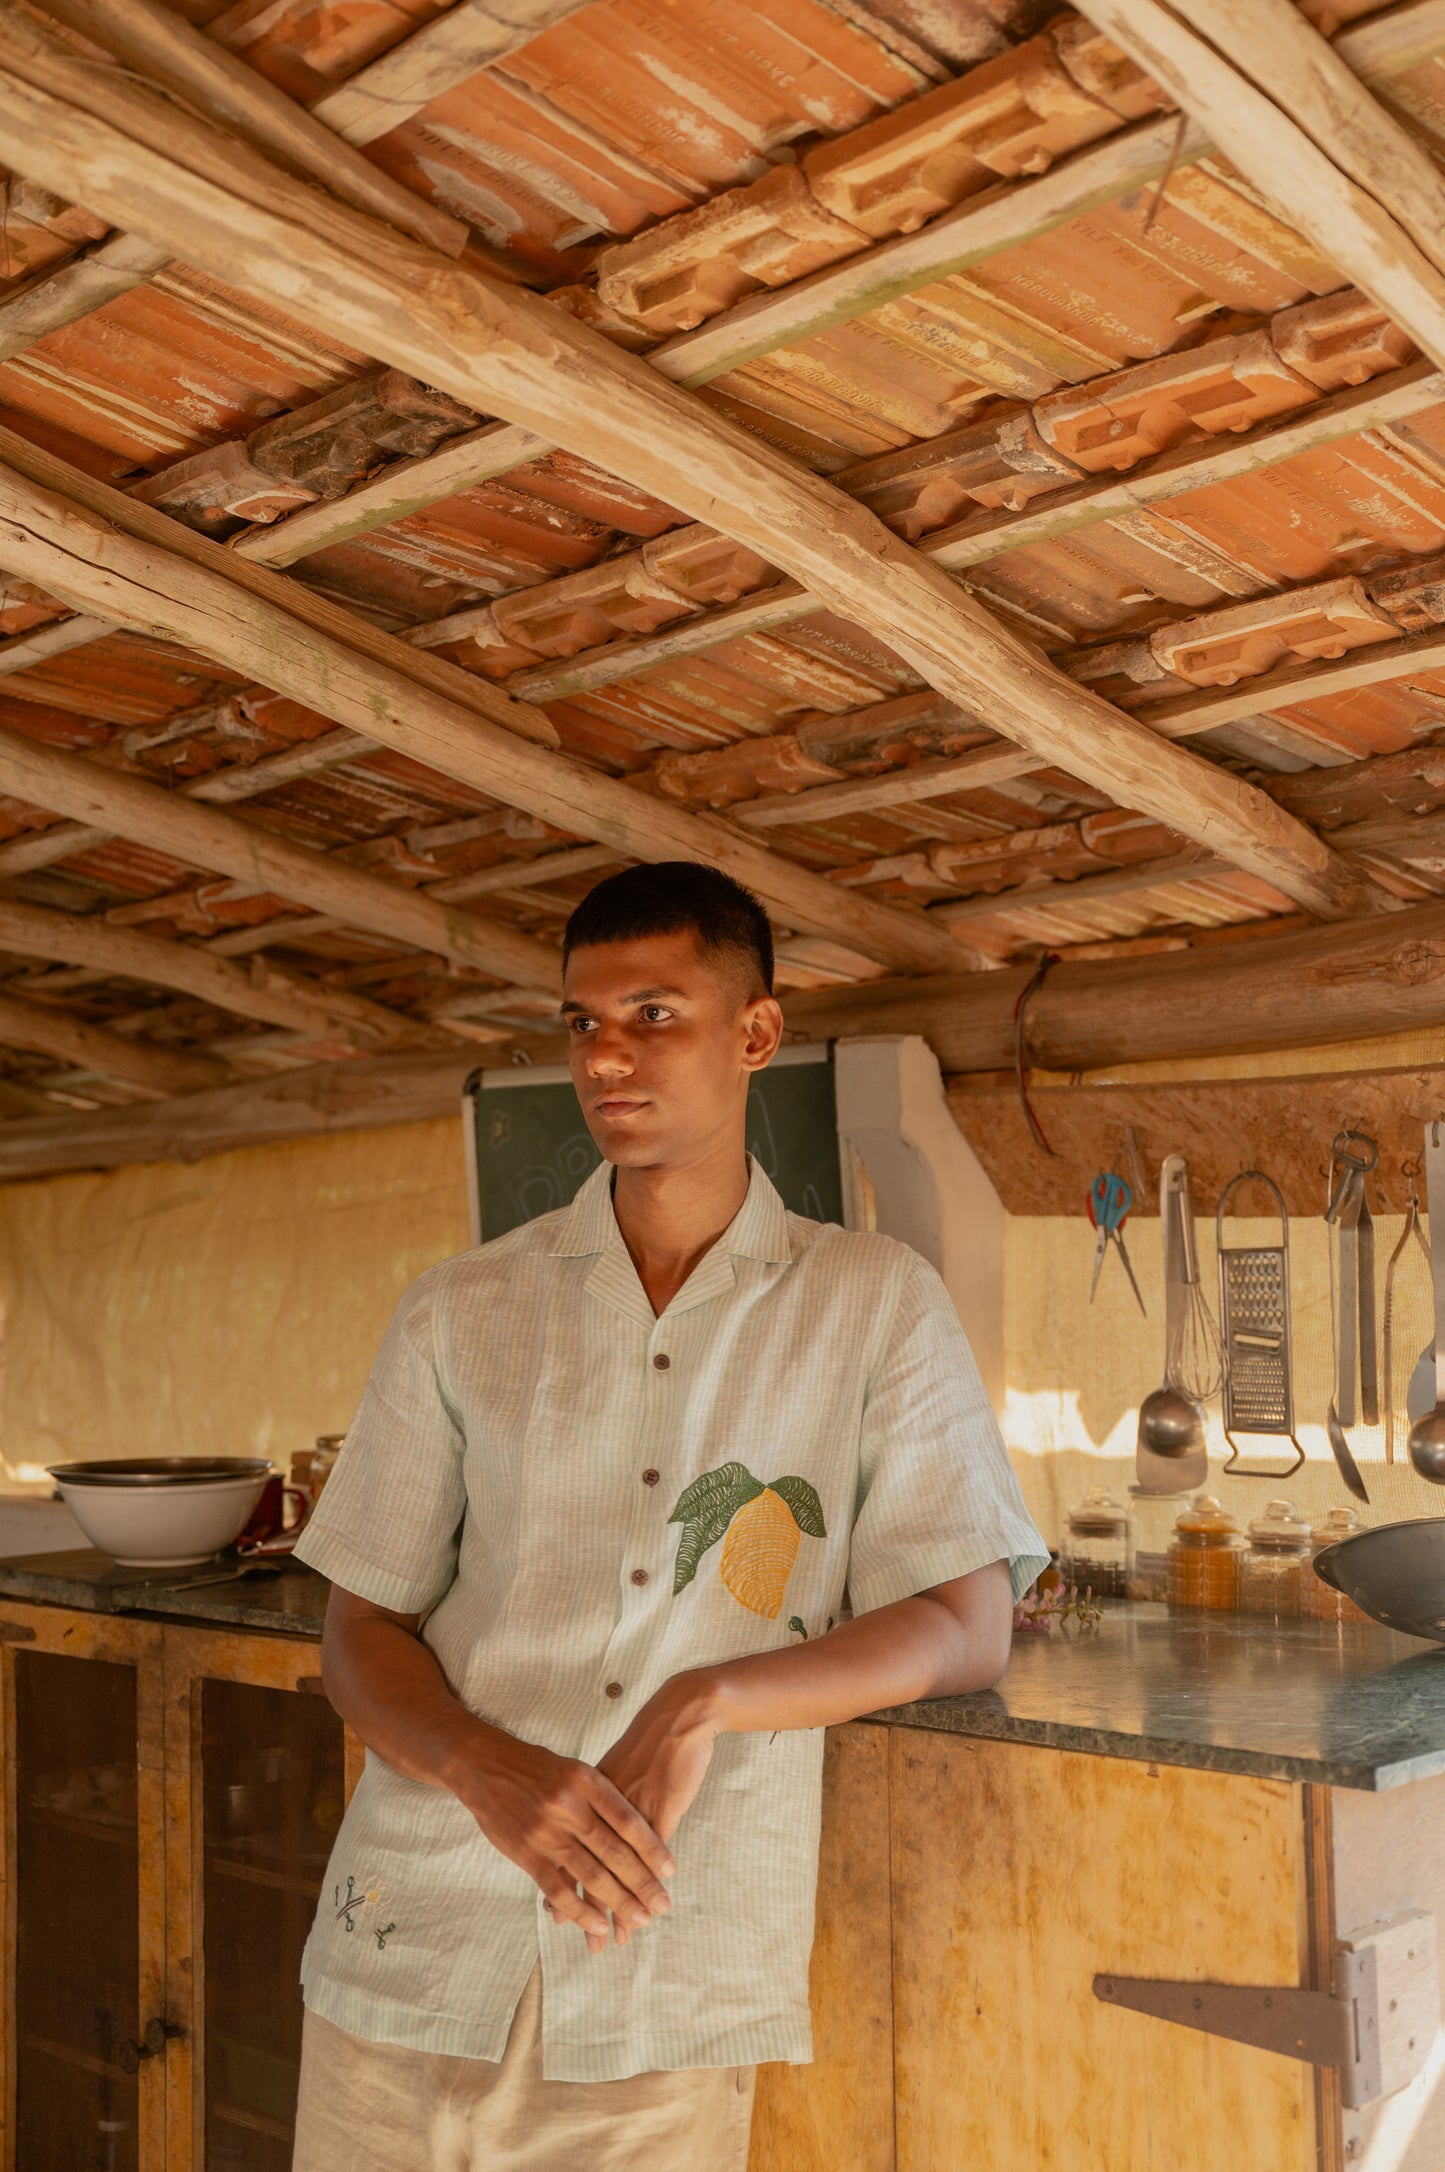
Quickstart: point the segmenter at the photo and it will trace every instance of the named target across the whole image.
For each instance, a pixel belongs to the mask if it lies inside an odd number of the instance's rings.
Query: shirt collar
[[[752,1155],[748,1156],[749,1186],[744,1203],[715,1250],[772,1263],[788,1263],[792,1257],[787,1225],[787,1212],[775,1188]],[[572,1201],[551,1248],[554,1256],[587,1256],[614,1248],[625,1249],[612,1202],[613,1165],[605,1162],[583,1184]]]

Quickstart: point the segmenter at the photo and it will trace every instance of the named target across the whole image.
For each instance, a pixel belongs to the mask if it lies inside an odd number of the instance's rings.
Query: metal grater
[[[1224,1469],[1240,1475],[1279,1478],[1291,1475],[1305,1459],[1295,1435],[1291,1358],[1287,1212],[1278,1186],[1260,1170],[1244,1171],[1228,1183],[1218,1205],[1216,1221],[1220,1293],[1220,1319],[1225,1361],[1223,1396],[1224,1431],[1232,1453]],[[1276,1199],[1281,1225],[1279,1245],[1226,1247],[1223,1235],[1225,1207],[1236,1186],[1252,1181],[1266,1186]],[[1236,1434],[1287,1437],[1296,1453],[1288,1467],[1242,1465]]]

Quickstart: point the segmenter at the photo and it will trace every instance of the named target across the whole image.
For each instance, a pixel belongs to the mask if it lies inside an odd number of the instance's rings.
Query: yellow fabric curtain
[[[0,1457],[9,1480],[43,1480],[45,1464],[62,1460],[147,1453],[267,1454],[284,1468],[293,1451],[347,1425],[389,1316],[406,1284],[426,1267],[469,1243],[460,1117],[233,1152],[188,1166],[168,1163],[0,1186]]]

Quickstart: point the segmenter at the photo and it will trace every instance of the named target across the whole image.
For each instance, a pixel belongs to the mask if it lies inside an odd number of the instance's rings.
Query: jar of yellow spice
[[[1168,1557],[1168,1598],[1172,1606],[1231,1611],[1238,1606],[1243,1542],[1236,1521],[1215,1497],[1200,1492],[1177,1518]]]

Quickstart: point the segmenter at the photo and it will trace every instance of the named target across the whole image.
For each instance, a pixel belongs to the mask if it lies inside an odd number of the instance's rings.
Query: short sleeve
[[[334,1470],[295,1550],[299,1558],[348,1591],[399,1613],[421,1613],[433,1606],[454,1582],[465,1497],[462,1430],[438,1372],[434,1331],[438,1271],[431,1270],[408,1289],[385,1336]]]
[[[862,1426],[858,1503],[851,1543],[848,1585],[854,1612],[870,1611],[969,1573],[998,1559],[1008,1559],[1016,1601],[1049,1563],[1049,1552],[1027,1512],[971,1350],[940,1277],[915,1255],[904,1266],[894,1317],[869,1381]]]

